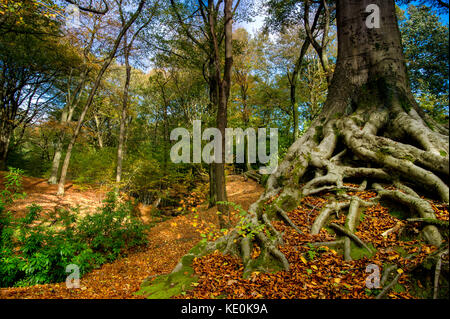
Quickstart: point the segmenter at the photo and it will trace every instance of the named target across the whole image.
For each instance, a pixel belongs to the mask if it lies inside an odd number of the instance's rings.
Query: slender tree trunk
[[[53,158],[51,172],[48,182],[50,184],[56,184],[58,181],[58,174],[62,155],[63,147],[63,142],[66,135],[66,131],[68,126],[72,119],[73,113],[78,103],[85,85],[90,70],[85,64],[81,77],[80,81],[72,94],[71,93],[71,89],[69,84],[68,93],[68,98],[63,110],[60,121],[61,130],[57,139],[57,143],[55,147],[55,152]],[[94,41],[97,30],[97,22],[95,22],[94,25],[90,40],[84,51],[84,62],[87,63],[87,58],[88,52],[90,52]]]
[[[104,148],[103,147],[103,138],[101,132],[101,123],[99,118],[98,115],[95,114],[94,116],[95,126],[96,124],[96,129],[97,141],[100,149]]]
[[[167,171],[167,166],[169,153],[168,149],[169,143],[169,134],[168,113],[168,105],[167,101],[164,101],[164,106],[163,119],[164,123],[163,132],[163,144],[164,142],[163,150],[164,154],[163,155],[163,170],[165,174]]]
[[[214,66],[212,61],[209,66],[209,88],[210,110],[211,114],[215,114],[217,112],[218,98],[218,93],[219,89]],[[209,207],[214,206],[217,200],[216,190],[215,171],[215,167],[214,163],[210,163],[208,168],[209,170]]]
[[[295,83],[292,83],[290,89],[290,99],[293,117],[293,141],[294,141],[298,138],[299,134],[299,116],[298,107],[296,99],[296,80]]]
[[[72,99],[69,98],[69,100],[66,104],[61,115],[60,123],[61,127],[61,130],[57,139],[57,143],[55,147],[55,152],[53,158],[51,172],[48,182],[50,184],[56,184],[62,155],[63,145],[64,140],[68,126],[72,119],[73,113],[78,103],[81,91],[82,91],[85,84],[88,73],[87,69],[85,72],[83,72],[82,78],[79,84],[75,90],[72,95]]]
[[[310,46],[310,42],[309,38],[306,38],[301,47],[299,56],[295,64],[292,74],[289,78],[290,90],[290,99],[292,111],[293,119],[293,142],[299,137],[299,114],[298,109],[296,92],[298,80],[298,76],[303,72],[302,68],[303,60]],[[316,13],[316,20],[320,13]],[[316,23],[314,23],[313,28],[314,30]]]
[[[129,47],[125,49],[125,61],[126,75],[123,94],[122,108],[121,112],[120,123],[119,140],[117,154],[116,183],[119,185],[121,181],[123,161],[125,148],[124,146],[125,142],[126,132],[127,110],[128,106],[128,96],[129,86],[131,75],[131,67],[129,63],[129,53],[130,49]]]
[[[67,173],[70,161],[72,151],[79,133],[81,129],[85,116],[93,101],[93,99],[99,86],[104,73],[109,66],[113,59],[116,53],[120,43],[124,35],[140,14],[145,3],[145,0],[141,0],[138,7],[136,11],[121,30],[118,36],[115,41],[112,49],[97,76],[88,98],[81,113],[74,132],[70,142],[69,143],[63,165],[60,178],[58,185],[58,190],[56,194],[60,196],[64,194],[64,187]]]
[[[247,135],[244,135],[244,149],[245,155],[244,153],[245,159],[244,157],[245,163],[245,170],[247,171],[251,171],[252,169],[250,159],[250,155],[248,151],[249,145],[249,140]],[[243,117],[244,129],[248,129],[250,119],[249,118],[249,113],[247,101],[247,93],[243,94]]]

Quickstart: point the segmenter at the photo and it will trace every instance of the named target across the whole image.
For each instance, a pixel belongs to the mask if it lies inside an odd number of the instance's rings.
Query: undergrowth
[[[57,210],[53,212],[43,212],[41,207],[34,205],[27,207],[28,211],[24,217],[20,218],[15,217],[12,213],[5,210],[5,206],[11,203],[21,195],[21,170],[11,169],[5,177],[5,188],[0,194],[0,287],[21,286],[59,282],[64,281],[67,276],[66,267],[71,264],[78,266],[81,276],[89,271],[117,258],[127,249],[146,243],[146,227],[138,217],[133,215],[133,205],[129,202],[119,202],[114,193],[109,193],[103,204],[96,213],[80,217],[77,209],[63,210]]]

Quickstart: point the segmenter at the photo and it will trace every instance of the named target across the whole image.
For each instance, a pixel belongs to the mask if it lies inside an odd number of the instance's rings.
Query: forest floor
[[[154,276],[171,272],[181,257],[185,254],[202,239],[201,234],[217,228],[218,220],[215,208],[208,209],[206,203],[193,206],[188,204],[198,201],[197,195],[193,193],[193,197],[189,197],[180,203],[180,207],[186,207],[186,212],[156,224],[149,230],[148,239],[148,245],[129,251],[126,255],[87,274],[80,279],[80,289],[67,289],[65,283],[59,283],[13,288],[0,288],[0,298],[9,299],[17,298],[24,299],[110,299],[117,298],[121,299],[144,298],[133,294],[139,289],[144,279],[150,276]],[[56,197],[56,186],[48,185],[46,181],[42,179],[25,177],[23,182],[24,190],[27,194],[27,198],[19,200],[7,209],[19,215],[23,214],[28,206],[34,203],[40,205],[46,210],[52,210],[58,207],[71,207],[79,205],[81,213],[100,206],[102,201],[105,197],[106,191],[97,189],[79,189],[70,183],[66,184],[66,192],[64,198]],[[227,192],[229,201],[239,204],[245,209],[255,202],[263,191],[262,186],[250,180],[245,182],[241,176],[228,176],[227,181]],[[138,207],[144,220],[151,221],[149,217],[150,208],[140,204]]]
[[[194,258],[193,268],[198,279],[189,290],[174,298],[374,298],[382,289],[367,289],[366,281],[375,267],[379,266],[380,276],[388,265],[396,265],[395,275],[399,275],[398,281],[386,297],[406,299],[417,298],[417,291],[433,293],[433,267],[423,276],[423,268],[418,267],[427,257],[436,252],[436,248],[416,239],[422,225],[415,223],[406,223],[402,212],[379,204],[368,208],[361,213],[356,235],[376,251],[370,254],[362,248],[352,247],[352,261],[344,261],[342,252],[325,247],[311,247],[309,243],[336,240],[336,235],[329,229],[322,229],[318,235],[310,235],[309,231],[314,219],[330,197],[330,192],[304,198],[298,207],[287,214],[301,231],[301,235],[281,221],[273,221],[274,227],[283,234],[284,246],[279,247],[289,260],[291,270],[272,273],[253,272],[248,278],[243,279],[243,267],[240,259],[215,252],[200,258]],[[92,298],[118,298],[122,299],[143,298],[135,295],[144,279],[171,272],[181,258],[203,238],[212,240],[222,235],[215,208],[208,209],[206,203],[201,203],[200,194],[193,193],[181,200],[174,216],[162,219],[151,216],[149,206],[137,205],[143,220],[155,224],[149,231],[149,242],[147,246],[135,249],[111,263],[106,264],[81,278],[79,289],[67,289],[65,283],[48,284],[25,287],[0,289],[0,298],[69,298],[73,299]],[[63,200],[54,195],[56,188],[39,179],[26,178],[24,184],[27,197],[8,209],[21,214],[27,205],[35,203],[50,209],[60,206],[70,206],[79,205],[81,211],[99,207],[107,191],[91,189],[79,189],[69,183]],[[241,205],[245,211],[258,199],[263,190],[262,186],[250,180],[246,181],[240,176],[227,176],[228,201]],[[449,222],[448,205],[429,200],[438,219]],[[376,196],[375,191],[368,190],[351,194],[366,199]],[[345,213],[335,217],[335,223],[344,225]],[[238,221],[238,215],[233,211],[231,215],[232,225]],[[257,248],[251,257],[255,258],[259,255]],[[413,280],[412,271],[416,272]]]
[[[369,207],[362,212],[355,234],[372,249],[370,254],[364,249],[352,245],[352,261],[345,261],[340,248],[333,249],[325,246],[314,246],[310,243],[337,241],[336,233],[327,227],[323,228],[318,235],[311,235],[310,230],[313,222],[323,206],[327,204],[333,194],[324,192],[316,195],[304,197],[297,208],[287,213],[289,217],[303,233],[298,233],[295,229],[280,221],[272,221],[274,228],[283,235],[284,245],[279,247],[288,260],[290,267],[289,271],[280,271],[272,273],[254,271],[248,278],[243,278],[243,265],[240,258],[224,255],[217,251],[200,258],[194,258],[193,268],[198,280],[190,290],[174,298],[232,298],[245,299],[249,298],[278,299],[372,299],[393,281],[392,287],[384,296],[391,299],[432,298],[435,269],[434,265],[426,262],[427,258],[436,253],[437,248],[418,239],[421,227],[420,223],[407,223],[402,212],[379,204]],[[448,205],[429,200],[439,221],[449,221]],[[377,271],[381,280],[384,270],[393,265],[393,274],[385,283],[378,287],[372,287]],[[366,200],[377,195],[374,191],[366,190],[349,194]],[[437,298],[448,298],[448,284],[444,280],[441,284],[442,291]],[[335,216],[334,223],[344,226],[346,214]],[[256,245],[251,258],[256,259],[260,253]],[[266,204],[276,199],[271,197]],[[393,277],[399,279],[395,284]],[[448,262],[448,254],[444,257]],[[358,185],[345,184],[354,187]],[[403,212],[407,216],[410,212]]]

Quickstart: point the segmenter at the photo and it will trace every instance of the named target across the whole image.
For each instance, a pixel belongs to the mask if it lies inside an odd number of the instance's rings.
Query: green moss
[[[275,218],[276,218],[277,214],[274,204],[271,204],[265,208],[265,213],[266,213],[268,218],[271,220]]]
[[[357,116],[353,116],[351,117],[353,121],[354,121],[357,126],[362,127],[365,125],[365,122],[358,117]]]
[[[271,273],[283,270],[282,264],[280,262],[264,251],[262,251],[258,258],[250,260],[248,266],[243,274],[243,278],[248,278],[251,274],[252,272],[257,271]]]
[[[189,252],[189,253],[194,255],[198,255],[202,252],[206,245],[206,243],[202,242],[200,242],[200,243],[193,247]]]
[[[336,114],[335,112],[334,118],[337,119],[341,118],[343,114],[342,112],[337,112]]]
[[[434,131],[434,126],[425,119],[424,120],[425,124],[433,131]]]
[[[217,249],[222,252],[226,249],[227,244],[224,242],[220,242],[222,243],[218,243],[216,246]]]
[[[441,150],[439,151],[441,156],[444,157],[448,156],[447,155],[447,152],[443,151],[445,150]]]
[[[292,173],[293,179],[293,181],[299,181],[301,176],[302,176],[304,172],[304,168],[306,168],[300,163],[296,163]]]
[[[397,283],[397,285],[396,283],[392,289],[394,292],[398,293],[402,293],[406,291],[405,287],[402,285]]]
[[[204,242],[201,242],[189,251],[189,253],[182,257],[181,261],[182,267],[176,272],[165,275],[161,275],[152,281],[145,280],[142,284],[141,289],[135,295],[142,295],[150,299],[167,299],[173,296],[181,294],[193,288],[193,283],[198,282],[198,277],[195,273],[192,267],[192,263],[195,257],[201,255],[206,245]]]
[[[155,279],[150,283],[144,282],[140,290],[135,295],[142,295],[149,299],[168,299],[173,296],[181,294],[193,288],[193,283],[197,282],[198,278],[194,273],[192,267],[188,266],[183,266],[178,272],[160,276]]]
[[[264,188],[267,184],[268,178],[269,180],[270,175],[262,175],[260,182],[262,186],[263,184]]]
[[[365,214],[362,212],[361,212],[359,217],[359,221],[360,223],[364,221],[365,217]]]
[[[279,206],[281,208],[286,211],[290,211],[294,209],[298,206],[298,204],[295,198],[289,195],[284,195],[283,197],[278,200]]]
[[[409,254],[408,253],[403,247],[395,247],[394,250],[398,252],[401,257],[405,257]]]
[[[185,266],[189,267],[192,263],[194,258],[195,258],[195,255],[191,254],[186,254],[188,255],[183,256],[181,260],[181,263]]]
[[[282,186],[285,180],[285,176],[283,175],[279,175],[281,176],[277,177],[276,183],[278,184],[276,185]]]
[[[350,254],[353,260],[356,260],[360,259],[364,257],[370,258],[375,255],[376,251],[375,247],[371,244],[373,243],[368,243],[367,245],[371,250],[372,252],[367,251],[366,249],[358,246],[352,242],[351,245],[351,252]]]
[[[392,154],[391,150],[390,149],[385,147],[380,147],[382,148],[377,149],[375,153],[376,157],[382,160],[383,159],[387,156]]]
[[[401,210],[391,209],[389,211],[390,215],[391,215],[398,219],[405,219],[410,215],[405,210]]]
[[[401,101],[399,101],[402,108],[406,113],[409,113],[411,110],[411,105],[407,99],[402,96],[404,95],[401,95],[399,99]]]
[[[323,127],[324,126],[320,125],[315,128],[315,136],[314,134],[313,138],[316,143],[320,143],[320,142],[323,138]]]
[[[415,158],[410,155],[406,155],[401,158],[409,161],[413,163],[415,162]]]

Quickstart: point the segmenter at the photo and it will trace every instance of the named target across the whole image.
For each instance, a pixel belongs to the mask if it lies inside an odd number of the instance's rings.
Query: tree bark
[[[227,201],[225,177],[225,131],[227,124],[227,106],[230,93],[231,83],[231,71],[233,59],[232,56],[232,0],[224,0],[224,6],[225,34],[224,38],[225,44],[225,62],[223,75],[223,79],[219,81],[219,102],[217,112],[217,127],[221,133],[222,141],[222,158],[220,163],[215,163],[215,177],[217,201],[223,202]],[[215,39],[215,54],[216,76],[220,80],[220,56],[217,43],[217,39]],[[221,204],[217,206],[220,213],[219,216],[219,220],[221,228],[225,226],[222,214],[224,213],[228,212],[228,206]]]
[[[129,63],[129,59],[130,47],[126,47],[124,52],[125,56],[125,65],[126,75],[123,93],[122,110],[121,108],[120,124],[119,137],[117,153],[117,159],[116,180],[117,186],[118,188],[121,181],[124,152],[124,147],[126,132],[127,111],[128,105],[128,96],[129,86],[131,75],[131,67]]]
[[[6,164],[9,147],[11,135],[11,130],[8,130],[5,124],[5,129],[2,128],[0,131],[0,171],[3,171],[7,169]]]

